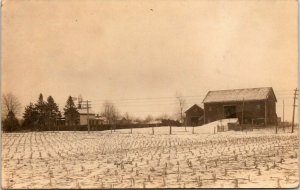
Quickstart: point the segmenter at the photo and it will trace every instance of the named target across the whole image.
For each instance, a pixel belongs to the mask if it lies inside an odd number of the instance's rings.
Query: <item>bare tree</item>
[[[147,115],[144,121],[144,122],[146,125],[147,123],[149,128],[151,124],[150,122],[154,120],[154,119],[152,115]],[[152,125],[152,133],[154,136],[154,125]]]
[[[184,116],[183,114],[186,103],[186,101],[183,97],[180,92],[177,92],[176,94],[176,98],[179,105],[180,122],[180,123],[184,124],[185,128],[185,131],[187,131],[186,126],[184,122]]]
[[[171,136],[172,132],[172,125],[170,121],[172,120],[170,120],[171,118],[168,114],[164,113],[159,117],[157,117],[161,119],[162,123],[167,125],[168,127],[169,125],[169,133]]]
[[[162,120],[166,120],[170,119],[170,116],[168,114],[164,113],[162,114],[158,117],[156,118]]]
[[[124,115],[124,117],[128,122],[132,120],[132,118],[128,112],[127,111]]]
[[[133,131],[132,126],[133,126],[131,122],[132,118],[127,111],[124,115],[125,120],[126,119],[128,123],[131,127],[131,135],[132,133],[132,129]]]
[[[119,115],[117,110],[114,104],[108,101],[106,101],[103,105],[103,109],[104,109],[102,113],[102,117],[103,115],[108,121],[108,122],[111,126],[111,133],[112,131],[112,126],[113,124],[115,129],[116,122],[118,118],[118,114]]]
[[[146,123],[148,123],[154,120],[153,116],[149,115],[147,115],[144,121]]]
[[[11,93],[6,93],[2,95],[2,113],[3,119],[7,118],[9,113],[13,113],[16,116],[20,114],[21,109],[21,105],[18,98],[13,94]]]

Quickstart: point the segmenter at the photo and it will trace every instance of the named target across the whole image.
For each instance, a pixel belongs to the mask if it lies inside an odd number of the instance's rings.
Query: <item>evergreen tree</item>
[[[79,113],[75,105],[71,96],[69,96],[64,109],[64,116],[65,114],[66,124],[69,125],[77,125],[79,120]]]
[[[29,127],[30,129],[35,128],[38,122],[38,118],[39,118],[38,112],[36,106],[32,103],[29,104],[29,105],[25,107],[25,111],[23,115],[24,121],[23,126],[25,127]]]
[[[48,127],[54,126],[56,122],[56,118],[57,118],[61,115],[59,109],[58,105],[55,102],[52,96],[50,96],[47,98],[46,109],[46,119]]]
[[[47,117],[46,116],[46,103],[43,99],[43,95],[41,93],[39,96],[38,102],[36,103],[36,107],[38,114],[38,125],[41,126],[45,126],[46,124]]]

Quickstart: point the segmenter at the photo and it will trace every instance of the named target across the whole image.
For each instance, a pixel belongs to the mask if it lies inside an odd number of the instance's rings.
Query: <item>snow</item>
[[[217,127],[220,126],[227,126],[228,128],[228,123],[238,123],[238,119],[236,118],[231,118],[229,119],[224,119],[215,121],[208,124],[202,125],[203,126],[198,126],[196,130],[199,134],[213,134],[217,131]]]
[[[172,135],[169,135],[170,127],[154,127],[154,136],[151,128],[133,129],[133,134],[127,129],[113,131],[89,132],[41,132],[19,133],[2,133],[3,155],[2,169],[3,173],[2,182],[4,188],[144,188],[196,188],[200,187],[204,188],[213,187],[217,188],[228,187],[232,188],[237,187],[247,188],[254,187],[260,188],[297,187],[299,183],[298,162],[298,135],[280,131],[277,135],[273,129],[265,129],[250,131],[242,131],[238,132],[232,131],[222,132],[214,134],[214,127],[220,123],[216,122],[201,126],[193,128],[188,127],[172,127]],[[222,120],[222,124],[233,121]]]
[[[255,100],[263,100],[267,99],[268,96],[271,91],[273,91],[271,87],[266,87],[264,88],[255,88],[241,89],[225,90],[213,91],[209,91],[207,95],[203,101],[203,103],[222,102],[237,101],[241,101],[246,100],[244,101]]]

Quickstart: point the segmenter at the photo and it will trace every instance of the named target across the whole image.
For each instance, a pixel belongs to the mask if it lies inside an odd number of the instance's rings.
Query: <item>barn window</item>
[[[256,105],[256,109],[259,110],[261,109],[261,105]]]

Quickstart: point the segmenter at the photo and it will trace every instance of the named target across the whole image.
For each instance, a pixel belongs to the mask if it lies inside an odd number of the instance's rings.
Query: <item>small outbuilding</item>
[[[92,124],[93,124],[93,123],[95,119],[95,113],[94,113],[91,111],[90,110],[88,114],[86,109],[78,109],[79,115],[79,125],[87,125],[88,123],[88,119],[89,121],[89,123]]]
[[[202,108],[196,104],[195,104],[189,108],[189,109],[185,111],[186,117],[185,121],[185,125],[190,126],[198,126],[203,125],[204,121],[204,112]]]

